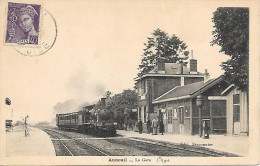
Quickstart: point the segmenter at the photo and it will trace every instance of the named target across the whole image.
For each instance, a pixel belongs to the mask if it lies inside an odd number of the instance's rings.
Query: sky
[[[51,13],[57,22],[57,39],[53,47],[43,55],[35,57],[30,57],[19,54],[16,50],[9,46],[2,47],[0,59],[0,67],[1,79],[0,83],[1,91],[1,102],[7,97],[11,99],[12,103],[10,106],[3,105],[2,109],[5,113],[4,116],[9,117],[13,109],[13,121],[20,120],[28,114],[30,123],[42,121],[50,121],[55,117],[55,113],[70,112],[79,110],[81,105],[93,103],[98,100],[108,90],[115,94],[134,87],[134,80],[138,72],[137,68],[141,61],[141,54],[143,53],[144,45],[148,38],[155,29],[159,28],[170,35],[174,34],[186,43],[189,50],[193,50],[193,57],[198,60],[198,71],[203,73],[206,68],[213,79],[223,73],[220,66],[221,62],[226,61],[229,56],[219,53],[220,47],[216,46],[209,46],[212,39],[213,24],[211,20],[214,12],[220,4],[212,3],[204,1],[193,1],[193,3],[186,3],[187,1],[128,1],[79,1],[45,1],[43,7]],[[52,27],[44,26],[46,28],[54,28]],[[44,29],[45,32],[49,30]]]

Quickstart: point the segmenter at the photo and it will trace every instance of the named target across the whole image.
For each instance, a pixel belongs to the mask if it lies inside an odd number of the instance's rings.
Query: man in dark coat
[[[159,131],[161,134],[162,136],[164,132],[164,127],[163,120],[160,120],[159,125]]]
[[[142,126],[142,122],[143,121],[139,120],[138,125],[139,133],[142,134],[142,130],[143,130]]]
[[[148,118],[147,123],[147,133],[149,134],[151,131],[151,122]]]

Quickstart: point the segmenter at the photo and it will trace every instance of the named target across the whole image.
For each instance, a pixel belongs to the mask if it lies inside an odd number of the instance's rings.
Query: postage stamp
[[[39,33],[40,23],[41,5],[34,4],[16,3],[8,2],[7,17],[6,34],[5,39],[5,43],[9,43],[21,45],[38,45],[39,41]]]

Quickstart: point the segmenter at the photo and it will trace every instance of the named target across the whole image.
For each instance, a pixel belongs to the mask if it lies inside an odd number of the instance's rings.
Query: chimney
[[[197,60],[195,59],[193,59],[193,50],[191,50],[191,54],[190,65],[190,74],[197,74]]]
[[[157,61],[158,73],[165,73],[165,64],[166,58],[162,57],[158,57]]]
[[[205,69],[204,78],[204,83],[208,81],[210,77],[209,72],[208,74],[207,69]]]
[[[105,108],[106,104],[106,98],[101,98],[101,107],[104,108]]]

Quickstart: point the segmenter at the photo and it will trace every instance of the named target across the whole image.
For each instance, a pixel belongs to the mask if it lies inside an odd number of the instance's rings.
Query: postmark
[[[32,4],[16,3],[8,2],[7,21],[6,30],[6,34],[5,43],[9,43],[21,45],[38,45],[39,31],[41,9],[41,5]]]
[[[53,47],[56,41],[57,35],[57,24],[52,14],[41,5],[31,4],[26,4],[12,3],[8,2],[6,31],[5,40],[5,45],[10,45],[19,53],[26,56],[36,56],[43,55]],[[35,35],[27,35],[29,30],[30,28]],[[30,16],[34,15],[34,21]]]

